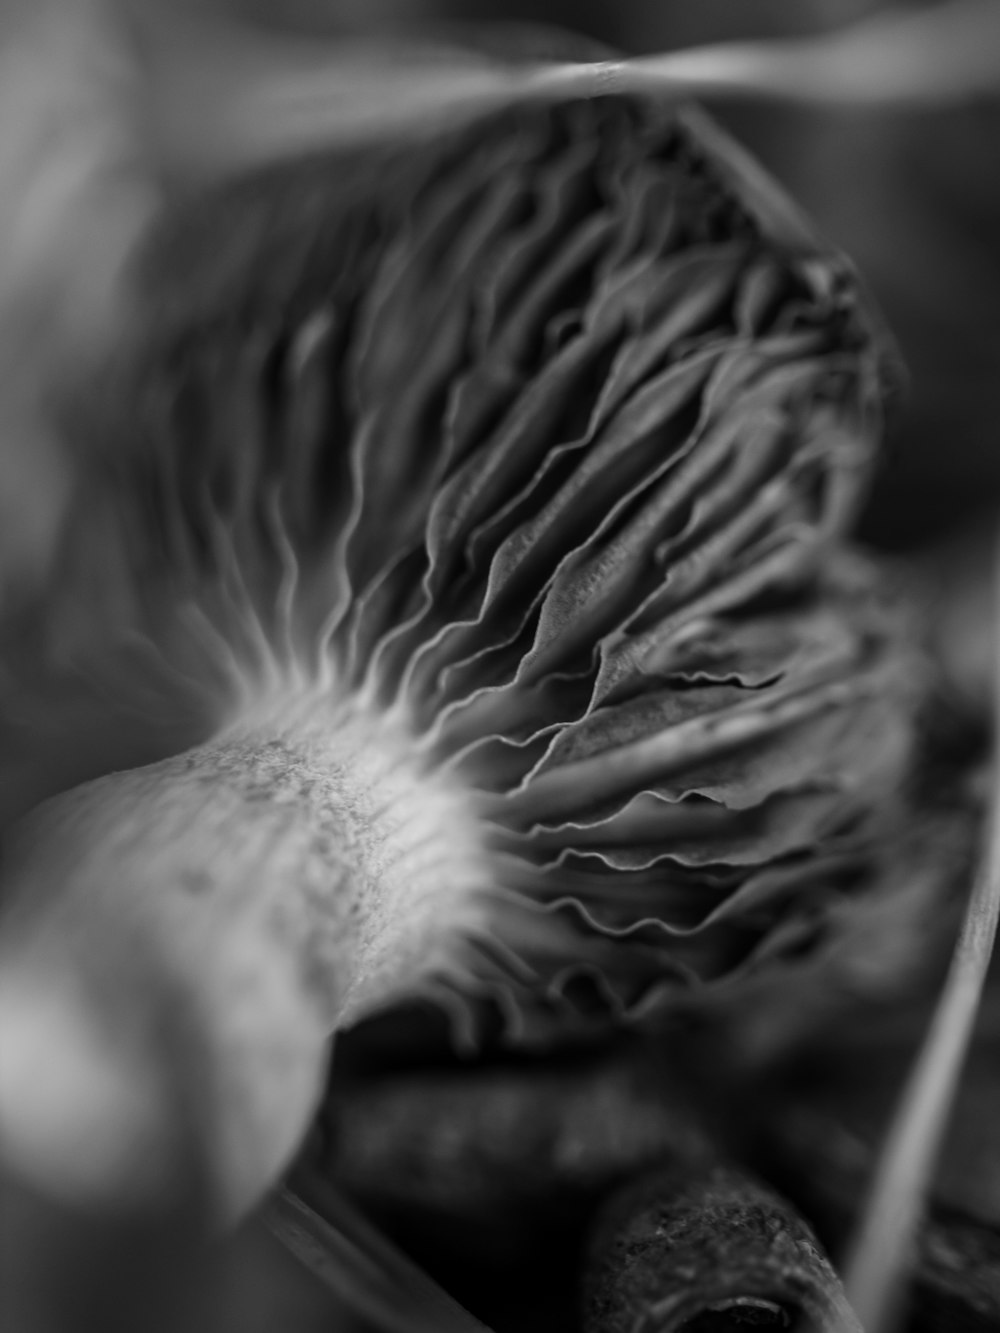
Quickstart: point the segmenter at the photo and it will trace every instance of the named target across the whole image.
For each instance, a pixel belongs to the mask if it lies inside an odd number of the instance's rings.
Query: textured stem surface
[[[725,1166],[694,1174],[669,1171],[655,1175],[614,1202],[595,1238],[583,1324],[588,1333],[724,1333],[744,1326],[775,1330],[808,1327],[816,1333],[861,1333],[836,1276],[809,1227],[785,1201],[757,1181]]]
[[[118,1196],[171,1173],[180,1125],[192,1115],[223,1212],[238,1212],[274,1182],[307,1127],[321,1087],[329,1038],[341,1021],[405,987],[436,955],[426,934],[437,924],[439,890],[469,882],[460,819],[449,820],[451,796],[420,780],[386,738],[311,704],[234,727],[209,744],[146,768],[100,779],[46,804],[21,826],[11,845],[0,979],[0,1128],[17,1168],[61,1191]],[[439,827],[449,844],[435,852]]]

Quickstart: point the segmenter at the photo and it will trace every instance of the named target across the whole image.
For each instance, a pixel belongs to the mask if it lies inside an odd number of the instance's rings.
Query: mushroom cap
[[[430,142],[308,156],[250,175],[176,208],[142,257],[139,341],[116,385],[109,488],[103,540],[120,546],[114,614],[144,628],[164,658],[198,681],[208,726],[274,683],[322,680],[333,694],[403,717],[425,760],[472,791],[497,876],[489,931],[456,941],[426,989],[464,1018],[468,996],[491,996],[524,1039],[751,993],[811,956],[830,958],[881,918],[922,919],[955,855],[954,842],[913,830],[911,780],[929,677],[906,605],[845,541],[882,432],[885,401],[899,379],[894,352],[847,261],[816,236],[778,189],[700,112],[643,98],[611,96],[496,112]],[[105,577],[106,551],[78,577]]]

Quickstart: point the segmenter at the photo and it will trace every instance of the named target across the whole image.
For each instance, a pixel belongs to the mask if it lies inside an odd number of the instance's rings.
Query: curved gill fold
[[[278,551],[281,570],[281,578],[275,597],[275,637],[277,641],[277,658],[285,675],[290,678],[293,691],[304,690],[310,682],[295,641],[296,623],[296,599],[300,581],[300,569],[294,546],[287,531],[282,514],[282,487],[276,484],[268,496],[267,509],[272,539]]]

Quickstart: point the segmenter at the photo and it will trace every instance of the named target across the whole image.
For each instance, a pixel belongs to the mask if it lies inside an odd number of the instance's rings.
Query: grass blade
[[[387,1333],[490,1333],[485,1326],[461,1306],[367,1221],[346,1198],[326,1187],[322,1192],[322,1216],[290,1190],[281,1190],[265,1208],[264,1222],[277,1239],[339,1298]]]
[[[604,86],[709,99],[732,96],[815,105],[919,108],[964,100],[1000,89],[1000,6],[993,0],[954,0],[950,3],[916,12],[891,10],[819,36],[780,40],[736,42],[636,58],[605,67]],[[569,85],[578,80],[582,93],[597,66],[566,66],[561,76]]]
[[[1000,918],[1000,778],[995,755],[993,783],[984,849],[963,919],[950,968],[922,1048],[913,1067],[885,1143],[868,1202],[845,1270],[848,1297],[868,1333],[889,1333],[895,1324],[902,1289],[910,1263],[916,1232],[975,1023]],[[1000,642],[994,652],[993,708],[995,733],[1000,731]],[[994,574],[994,602],[1000,589],[1000,558]]]

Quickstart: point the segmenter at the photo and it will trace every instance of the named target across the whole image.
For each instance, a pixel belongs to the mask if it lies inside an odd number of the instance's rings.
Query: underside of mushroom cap
[[[419,990],[443,999],[490,993],[525,1037],[565,1028],[571,1014],[633,1014],[737,984],[818,941],[844,901],[896,891],[908,784],[927,675],[910,622],[869,565],[842,547],[882,429],[895,359],[845,260],[814,237],[778,191],[699,113],[635,99],[611,97],[503,112],[432,144],[304,159],[238,182],[175,213],[144,257],[145,340],[130,364],[119,401],[116,516],[129,573],[116,592],[165,660],[207,689],[217,725],[231,725],[263,701],[318,689],[369,717],[391,716],[426,770],[472,794],[479,837],[495,874],[489,929],[455,937]]]

